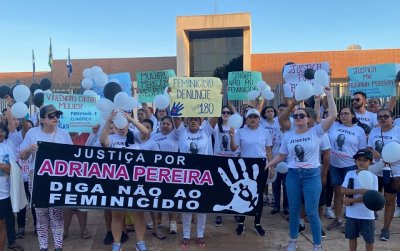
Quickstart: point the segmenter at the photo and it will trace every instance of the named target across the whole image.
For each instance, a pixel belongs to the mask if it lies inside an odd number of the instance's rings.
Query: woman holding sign
[[[32,163],[34,163],[35,155],[38,148],[37,142],[40,141],[65,144],[72,144],[72,141],[69,135],[65,130],[58,128],[58,125],[60,117],[63,113],[55,108],[53,105],[46,105],[40,109],[39,115],[40,119],[39,122],[41,126],[30,129],[26,134],[24,140],[20,146],[19,159],[26,160],[32,156]],[[54,247],[56,251],[61,251],[63,244],[63,233],[64,229],[63,210],[59,208],[35,208],[37,220],[37,231],[40,249],[41,250],[48,250],[48,241],[49,227],[51,227],[54,241]]]
[[[217,118],[210,118],[202,124],[200,117],[189,117],[187,120],[187,127],[183,124],[180,118],[175,117],[174,122],[177,132],[179,136],[179,149],[181,153],[201,154],[208,155],[210,149],[208,148],[211,146],[210,137],[213,134],[215,125],[217,124]],[[189,245],[191,224],[192,218],[192,213],[182,213],[183,227],[183,239],[181,243],[181,247],[188,247]],[[206,214],[200,212],[197,216],[197,242],[198,246],[202,247],[206,245],[204,238],[204,232],[206,220]]]
[[[296,250],[299,227],[302,195],[304,197],[306,213],[310,222],[314,246],[313,250],[322,250],[321,241],[321,224],[318,212],[318,207],[320,195],[322,187],[320,169],[320,143],[321,137],[327,132],[334,122],[337,116],[337,109],[330,88],[326,87],[324,91],[327,95],[329,107],[329,116],[318,125],[310,128],[308,127],[309,117],[310,116],[304,108],[298,108],[294,113],[295,125],[295,129],[286,133],[284,136],[279,153],[265,168],[269,168],[271,176],[275,171],[275,165],[286,159],[289,168],[286,179],[286,183],[289,202],[290,218],[289,224],[290,230],[290,240],[287,250]]]
[[[117,111],[113,111],[110,115],[105,124],[100,136],[100,143],[102,147],[117,148],[140,149],[139,143],[135,143],[134,136],[133,132],[129,128],[129,124],[132,123],[139,131],[144,137],[148,137],[149,133],[146,127],[125,113],[124,112],[125,116],[129,123],[123,128],[117,128],[115,134],[110,134],[110,129],[113,124],[113,120],[117,114]],[[122,231],[124,226],[125,212],[122,210],[111,210],[112,218],[111,228],[114,241],[112,248],[112,251],[118,251],[122,250],[121,239]],[[135,222],[135,228],[136,236],[137,240],[136,249],[141,251],[147,250],[144,240],[144,237],[146,229],[143,212],[134,212]]]

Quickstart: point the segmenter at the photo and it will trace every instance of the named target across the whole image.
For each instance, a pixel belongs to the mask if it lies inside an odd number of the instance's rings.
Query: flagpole
[[[51,82],[53,82],[52,73],[53,58],[52,51],[52,44],[51,39],[50,37],[49,53],[49,58],[48,63],[50,67],[50,78]]]
[[[35,62],[34,51],[32,48],[32,67],[33,65],[32,72],[32,83],[36,82],[35,81]]]
[[[71,94],[73,94],[73,91],[71,88],[71,72],[72,74],[70,67],[71,67],[70,56],[70,48],[68,48],[68,58],[67,62],[68,66],[68,71],[69,87],[69,91],[72,92]]]

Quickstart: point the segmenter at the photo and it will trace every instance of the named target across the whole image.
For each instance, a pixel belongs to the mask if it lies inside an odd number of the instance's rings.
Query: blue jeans
[[[321,245],[321,224],[318,212],[318,208],[321,190],[322,188],[320,170],[319,168],[309,168],[311,169],[301,168],[297,169],[289,168],[286,179],[286,185],[289,202],[290,218],[289,222],[290,232],[290,237],[293,239],[297,239],[300,219],[300,215],[302,200],[302,194],[304,197],[305,210],[310,223],[314,245]]]
[[[285,211],[288,207],[288,201],[286,187],[285,183],[286,177],[287,174],[277,173],[277,177],[275,181],[273,182],[272,186],[273,190],[274,202],[274,208],[279,209],[280,209],[281,195],[281,187],[283,187],[283,208]]]

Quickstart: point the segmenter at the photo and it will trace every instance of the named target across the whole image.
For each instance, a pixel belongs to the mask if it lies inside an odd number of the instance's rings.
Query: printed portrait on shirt
[[[335,149],[339,151],[343,151],[343,146],[345,142],[345,136],[344,134],[339,134],[337,137],[336,141],[335,139],[335,146],[334,144]]]
[[[198,154],[198,147],[196,143],[192,141],[190,144],[190,147],[189,152],[192,154]]]
[[[305,162],[304,156],[305,158],[305,153],[303,147],[300,145],[296,145],[294,148],[296,156],[296,162]]]

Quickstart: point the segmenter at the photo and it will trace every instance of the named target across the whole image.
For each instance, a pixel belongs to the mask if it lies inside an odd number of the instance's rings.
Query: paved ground
[[[181,229],[182,225],[178,225],[179,234],[173,235],[167,235],[167,240],[158,240],[151,235],[151,230],[146,233],[146,240],[149,250],[154,251],[170,251],[179,250],[192,251],[196,250],[219,251],[226,250],[233,251],[286,250],[286,246],[288,239],[288,223],[282,215],[272,215],[269,213],[272,208],[268,206],[264,208],[262,224],[266,230],[266,237],[259,237],[252,229],[252,219],[247,217],[245,234],[241,236],[234,235],[235,223],[232,216],[225,216],[222,228],[213,226],[214,215],[208,215],[205,237],[207,243],[206,247],[200,248],[195,245],[195,238],[189,248],[182,249],[179,245],[181,238]],[[81,251],[85,250],[106,251],[111,250],[111,246],[107,246],[103,245],[103,240],[105,233],[103,214],[101,210],[94,210],[89,212],[88,223],[88,228],[93,238],[85,240],[81,238],[79,228],[75,215],[68,236],[64,242],[64,251]],[[394,218],[391,228],[391,239],[387,242],[379,241],[379,235],[383,218],[382,212],[379,212],[379,218],[376,222],[376,239],[375,250],[400,250],[400,218]],[[324,250],[348,250],[348,242],[339,229],[334,231],[325,231],[328,235],[323,241],[323,246]],[[38,250],[38,242],[33,233],[32,221],[29,215],[26,231],[26,235],[24,239],[18,239],[18,242],[24,246],[26,251]],[[306,230],[299,236],[298,247],[299,251],[312,250],[312,238],[309,225],[307,223]],[[130,238],[128,242],[124,244],[124,250],[134,250],[135,240],[135,234],[130,232]],[[359,246],[358,250],[365,250],[365,246],[362,239],[359,239]],[[323,224],[325,230],[330,220],[323,218]],[[195,233],[195,227],[191,233]]]

